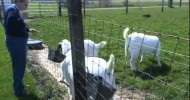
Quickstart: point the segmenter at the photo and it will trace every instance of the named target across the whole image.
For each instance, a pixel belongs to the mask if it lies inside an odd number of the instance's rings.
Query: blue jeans
[[[24,89],[23,78],[25,72],[26,66],[26,62],[27,46],[27,41],[28,39],[26,38],[14,37],[7,35],[6,36],[6,44],[8,51],[9,51],[12,62],[13,78],[13,84],[14,92],[15,94],[19,94],[22,93],[23,89]]]

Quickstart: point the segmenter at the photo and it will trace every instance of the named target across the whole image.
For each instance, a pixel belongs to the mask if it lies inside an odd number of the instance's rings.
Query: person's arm
[[[26,11],[20,11],[20,15],[23,20],[26,20],[29,18],[28,12]],[[35,29],[30,29],[27,25],[26,30],[27,28],[27,32],[32,32],[32,33],[36,32],[40,32]],[[24,22],[26,23],[27,21]]]
[[[19,15],[15,9],[10,9],[10,11],[8,13],[6,20],[6,24],[5,24],[8,30],[10,30],[14,32],[22,32],[23,30],[23,26],[25,26],[23,21],[22,20],[19,16]]]
[[[35,33],[33,32],[40,32],[38,30],[34,29],[29,29],[29,32]]]

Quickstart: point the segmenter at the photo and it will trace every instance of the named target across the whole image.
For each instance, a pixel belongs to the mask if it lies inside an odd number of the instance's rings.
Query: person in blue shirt
[[[14,0],[14,4],[10,5],[5,11],[4,20],[4,24],[6,40],[5,40],[8,51],[9,51],[12,63],[13,77],[13,86],[14,94],[17,96],[27,96],[28,94],[28,93],[24,88],[24,86],[23,79],[26,67],[27,45],[28,35],[29,37],[28,32],[37,32],[37,30],[33,29],[29,29],[23,19],[21,18],[20,11],[26,10],[29,2],[29,0]]]

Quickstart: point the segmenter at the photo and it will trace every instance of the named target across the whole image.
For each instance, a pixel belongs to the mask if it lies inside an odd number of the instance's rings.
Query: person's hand
[[[29,17],[29,15],[27,11],[20,11],[21,18],[24,20],[28,19]]]
[[[35,33],[36,32],[40,32],[38,30],[34,29],[29,29],[29,32]]]

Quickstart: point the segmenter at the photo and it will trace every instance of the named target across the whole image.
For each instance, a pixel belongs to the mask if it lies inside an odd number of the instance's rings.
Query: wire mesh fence
[[[124,71],[126,67],[125,68],[124,47],[124,41],[122,35],[122,31],[123,31],[125,27],[124,26],[116,25],[107,22],[90,19],[89,21],[94,24],[96,24],[93,26],[99,26],[99,28],[91,26],[91,31],[97,31],[94,33],[107,33],[105,40],[107,40],[109,45],[110,43],[112,46],[107,45],[107,51],[111,51],[115,54],[116,62],[115,70],[116,72],[116,83],[121,77],[121,83],[124,81],[123,77],[126,76],[126,81],[127,82],[123,82],[124,86],[128,85],[134,87],[141,87],[142,84],[137,83],[141,83],[141,79],[139,81],[139,77],[141,78],[146,81],[142,87],[142,88],[147,89],[153,89],[152,85],[155,84],[156,85],[161,84],[164,86],[158,87],[163,91],[168,91],[166,92],[158,92],[158,94],[160,93],[164,93],[160,95],[166,95],[160,98],[170,99],[169,93],[170,94],[172,94],[170,88],[176,90],[174,89],[179,89],[180,93],[178,94],[183,93],[180,95],[184,96],[185,95],[187,91],[186,90],[188,86],[188,81],[187,82],[185,86],[175,85],[179,83],[175,82],[171,82],[171,80],[176,76],[171,77],[167,75],[169,71],[173,71],[178,69],[178,68],[182,68],[181,70],[185,71],[186,70],[187,72],[189,66],[188,63],[190,62],[184,59],[189,59],[188,53],[185,58],[183,55],[179,56],[180,52],[180,49],[184,48],[179,45],[179,41],[187,41],[182,43],[184,43],[184,45],[188,45],[188,43],[189,39],[184,39],[177,36],[168,35],[157,32],[150,32],[145,30],[132,28],[132,31],[141,32],[143,31],[143,33],[148,34],[158,35],[161,34],[160,38],[162,47],[161,51],[162,67],[163,68],[159,68],[156,64],[155,66],[154,61],[148,62],[150,63],[145,62],[137,64],[139,65],[138,71],[141,72],[136,75],[132,77],[135,77],[133,78],[129,77],[125,75],[127,74],[130,75],[128,71]],[[123,69],[123,73],[124,75],[119,77],[117,81],[117,71],[122,69]],[[167,43],[167,39],[173,39],[174,43],[172,44]],[[107,32],[97,32],[100,30],[107,30]],[[152,82],[152,79],[158,81],[158,83]],[[161,75],[165,75],[167,76],[162,77],[158,77]],[[178,56],[182,60],[177,60]],[[178,62],[183,62],[183,64],[177,63]],[[189,80],[187,76],[185,80]],[[115,47],[115,51],[113,47],[113,45]],[[179,67],[175,69],[177,65]],[[167,89],[163,88],[167,86]],[[120,69],[118,67],[118,66],[122,68]],[[143,66],[147,66],[145,67],[143,69]],[[184,87],[184,90],[181,88]],[[189,48],[188,46],[185,47]],[[153,90],[150,91],[154,91],[154,88]],[[156,98],[160,99],[159,97]],[[169,44],[169,49],[168,47]]]
[[[60,16],[66,13],[63,12],[67,12],[67,1],[63,0],[31,0],[30,3],[30,5],[28,7],[28,12],[30,13],[30,17],[49,16]],[[125,9],[126,5],[126,1],[124,0],[82,0],[82,4],[83,12],[84,14],[86,9],[97,8],[109,8],[118,7],[122,9]],[[149,0],[129,0],[128,6],[134,8],[139,8],[141,11],[143,7],[149,7],[151,6],[160,7],[162,6],[162,2],[158,0],[153,1]],[[0,7],[2,12],[8,5],[12,4],[12,0],[1,0]],[[188,0],[183,0],[181,4],[179,5],[188,5]],[[174,0],[174,4],[173,2],[174,7],[178,6],[180,2],[176,0]],[[167,6],[167,1],[165,1],[164,6]]]
[[[130,29],[129,34],[133,32],[140,32],[149,35],[153,35],[158,36],[161,42],[161,53],[160,57],[161,59],[162,67],[157,66],[157,63],[153,59],[154,55],[151,54],[143,57],[146,59],[143,62],[139,63],[139,61],[136,62],[138,66],[137,69],[137,73],[132,72],[129,66],[126,66],[125,51],[125,41],[123,38],[123,31],[128,26],[124,26],[117,24],[113,24],[113,23],[88,17],[83,17],[84,29],[84,36],[85,40],[89,39],[93,41],[97,44],[103,41],[106,41],[106,46],[99,49],[98,54],[98,60],[94,60],[93,56],[91,61],[89,58],[85,58],[85,62],[86,70],[89,68],[98,66],[98,70],[92,68],[92,73],[97,72],[100,77],[90,76],[87,75],[86,81],[89,88],[81,87],[87,90],[88,99],[106,99],[107,95],[105,93],[104,95],[100,94],[97,97],[98,89],[98,85],[103,82],[101,78],[105,79],[104,82],[108,81],[109,85],[114,86],[110,88],[116,87],[116,91],[113,98],[116,100],[138,99],[142,99],[151,100],[153,99],[158,100],[171,100],[175,99],[182,100],[188,100],[189,96],[189,44],[189,39],[183,38],[179,36],[170,35],[157,32],[147,31],[147,30],[129,27]],[[48,59],[48,47],[51,48],[56,49],[60,42],[64,39],[70,40],[70,35],[68,17],[66,16],[61,17],[53,16],[48,16],[44,17],[41,17],[37,19],[30,19],[29,23],[31,27],[37,27],[41,33],[37,34],[30,34],[31,39],[39,39],[43,41],[44,50],[29,50],[29,57],[33,57],[36,62],[48,70],[57,80],[57,81],[61,81],[65,84],[70,88],[71,93],[74,93],[73,86],[74,88],[73,82],[72,69],[68,69],[72,66],[70,60],[69,65],[64,66],[59,63],[55,63],[49,60]],[[106,76],[107,72],[105,67],[107,66],[110,59],[110,54],[113,54],[115,59],[114,69],[111,73],[112,76],[108,77]],[[95,53],[95,48],[96,47],[92,46],[93,50],[91,51],[81,52],[82,55],[86,55],[85,53],[90,52]],[[71,55],[67,54],[65,59],[66,61],[67,57],[69,62]],[[65,75],[66,80],[68,83],[65,82],[63,75]],[[65,99],[70,99],[73,97],[69,96]],[[91,45],[87,42],[87,48]],[[105,62],[106,63],[101,65],[101,62]],[[98,73],[104,73],[102,76]],[[63,67],[67,67],[63,71]],[[180,81],[178,77],[182,77]],[[168,39],[173,42],[169,42]],[[85,44],[79,44],[84,46]],[[89,81],[93,81],[90,84]],[[92,92],[93,94],[89,96]],[[83,93],[79,91],[79,93]],[[42,12],[39,13],[42,14]]]
[[[125,45],[125,41],[123,38],[123,30],[127,27],[125,26],[119,25],[104,21],[88,17],[84,17],[83,22],[84,20],[84,35],[85,39],[90,39],[96,43],[100,43],[102,41],[106,41],[107,43],[105,47],[101,48],[98,54],[99,57],[107,61],[108,61],[111,54],[113,54],[115,58],[114,74],[115,80],[115,86],[117,90],[114,95],[115,100],[138,99],[157,99],[155,100],[164,99],[172,99],[177,98],[187,100],[189,93],[189,62],[189,58],[188,51],[185,50],[189,48],[188,43],[190,39],[185,39],[178,36],[169,35],[158,32],[153,32],[142,29],[130,28],[129,34],[132,32],[142,32],[148,35],[154,35],[159,37],[161,42],[161,56],[160,54],[162,66],[160,68],[154,60],[151,60],[155,57],[152,54],[144,56],[144,61],[140,63],[137,60],[137,69],[138,71],[135,75],[125,63],[125,53],[124,49]],[[31,34],[31,37],[41,39],[43,39],[44,44],[45,44],[49,47],[56,49],[58,44],[61,40],[66,39],[70,40],[69,37],[69,26],[67,17],[48,17],[45,20],[41,19],[36,19],[32,21],[42,22],[41,23],[35,24],[31,24],[31,26],[35,26],[42,27],[40,31],[45,33],[37,34]],[[56,70],[52,70],[52,73],[56,74],[59,76],[58,80],[62,80],[62,71],[60,71],[58,75],[58,70],[62,70],[60,68],[60,64],[55,63],[55,66],[58,66],[58,69]],[[179,77],[183,77],[183,80],[174,80]],[[173,43],[168,43],[167,39],[174,41]],[[47,55],[48,51],[46,51],[46,57],[42,57],[47,59]],[[181,51],[184,50],[184,52]]]

